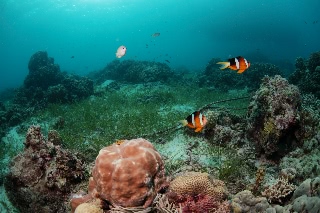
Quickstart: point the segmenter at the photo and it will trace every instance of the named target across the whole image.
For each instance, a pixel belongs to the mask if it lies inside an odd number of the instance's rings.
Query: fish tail
[[[230,62],[219,62],[216,64],[220,64],[220,66],[221,64],[220,69],[225,69],[229,67],[230,66]]]
[[[187,126],[188,122],[187,120],[181,120],[180,123],[182,126]]]

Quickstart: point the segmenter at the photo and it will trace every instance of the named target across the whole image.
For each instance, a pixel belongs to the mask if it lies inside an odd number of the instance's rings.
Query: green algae
[[[183,119],[189,114],[212,101],[237,97],[239,93],[223,93],[205,88],[200,88],[196,90],[190,90],[184,86],[176,86],[139,84],[137,85],[124,85],[118,90],[107,90],[103,93],[74,104],[64,105],[53,104],[37,115],[38,119],[45,121],[49,121],[49,129],[58,129],[65,147],[81,152],[90,160],[94,159],[101,148],[111,144],[120,139],[128,139],[140,137],[145,137],[152,141],[167,134],[166,129],[173,129],[179,126],[179,121]],[[220,107],[246,107],[246,101],[231,103],[226,103]],[[57,126],[57,118],[62,119],[63,122]],[[163,135],[155,134],[160,131]],[[182,104],[185,107],[178,107]],[[244,113],[240,111],[236,113]]]

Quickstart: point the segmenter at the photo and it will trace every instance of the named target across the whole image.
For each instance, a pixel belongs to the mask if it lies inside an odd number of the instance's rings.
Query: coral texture
[[[75,213],[103,213],[103,209],[96,205],[97,204],[91,203],[83,203],[81,204],[76,208]]]
[[[307,178],[314,178],[318,176],[320,176],[320,167],[319,163],[320,149],[320,133],[316,135],[315,135],[312,139],[304,141],[303,147],[295,150],[291,152],[283,158],[281,160],[279,165],[281,169],[290,168],[294,169],[295,171],[295,175],[294,179],[297,181],[301,181]]]
[[[297,87],[288,83],[288,81],[280,76],[276,76],[273,78],[265,77],[260,87],[256,92],[251,101],[248,108],[248,138],[256,144],[258,154],[273,158],[282,157],[287,153],[297,146],[299,141],[296,140],[295,132],[299,127],[299,111],[301,104],[301,100],[299,91]]]
[[[312,179],[308,179],[304,181],[299,185],[293,194],[291,203],[283,207],[282,208],[280,212],[304,212],[315,213],[319,212],[320,208],[320,177],[317,177]]]
[[[44,106],[49,103],[68,103],[80,100],[89,96],[93,93],[93,81],[85,77],[81,77],[76,75],[69,75],[65,73],[60,71],[60,66],[54,63],[54,59],[48,56],[47,52],[43,51],[39,51],[31,56],[29,63],[29,73],[25,79],[23,87],[19,89],[15,102],[19,104],[31,104],[35,107],[40,108]]]
[[[195,196],[188,195],[180,198],[179,205],[183,213],[205,213],[203,212],[212,213],[228,213],[230,212],[230,208],[229,201],[225,201],[221,202],[218,197],[218,199],[208,195],[204,195],[200,194]]]
[[[264,191],[262,192],[262,196],[268,197],[267,198],[270,203],[276,203],[283,204],[294,191],[296,187],[288,182],[288,179],[280,177],[274,185],[266,187]]]
[[[207,173],[193,172],[188,172],[184,174],[177,177],[172,181],[171,181],[168,194],[169,200],[182,210],[182,212],[198,212],[196,213],[205,212],[230,212],[230,207],[228,202],[223,200],[226,198],[227,192],[225,185],[222,181],[215,179],[211,178]]]
[[[302,91],[302,92],[315,94],[314,95],[319,98],[320,96],[320,69],[316,68],[320,66],[320,52],[316,52],[311,54],[308,60],[304,60],[301,58],[297,58],[296,63],[296,69],[295,71],[289,78],[290,83],[292,83],[298,86]]]
[[[93,78],[97,80],[99,84],[108,79],[111,79],[119,81],[123,81],[133,83],[142,83],[160,81],[166,81],[170,79],[174,74],[173,72],[167,64],[158,62],[143,61],[125,60],[121,62],[119,60],[115,60],[110,63],[102,70],[94,74]]]
[[[31,126],[28,131],[26,138],[24,152],[13,159],[9,174],[6,179],[5,186],[10,200],[21,212],[65,212],[67,208],[65,205],[60,205],[68,200],[68,195],[75,186],[78,183],[84,179],[85,170],[84,165],[75,155],[57,146],[46,140],[41,133],[39,126]]]
[[[271,207],[266,198],[264,197],[255,197],[252,193],[251,191],[247,190],[243,191],[242,191],[236,194],[232,200],[231,206],[234,213],[238,213],[255,212],[266,212],[266,208],[267,209]]]
[[[90,179],[91,190],[91,195],[107,201],[114,205],[125,207],[139,207],[137,206],[149,207],[152,203],[157,193],[166,185],[166,180],[164,168],[164,164],[159,153],[155,149],[151,143],[144,139],[140,138],[139,139],[125,140],[121,143],[111,145],[102,149],[96,159],[92,174],[93,178]]]
[[[216,198],[220,200],[222,200],[226,197],[227,193],[227,190],[223,181],[216,179],[211,178],[208,173],[194,172],[188,172],[184,174],[177,177],[170,183],[169,190],[179,195],[198,195],[200,194],[205,195],[209,195]]]

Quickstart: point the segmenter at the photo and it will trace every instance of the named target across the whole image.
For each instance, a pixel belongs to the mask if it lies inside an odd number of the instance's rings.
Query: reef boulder
[[[40,130],[40,126],[31,126],[28,131],[26,138],[24,152],[20,154],[13,159],[10,167],[10,171],[6,178],[4,186],[5,186],[7,194],[11,202],[22,212],[28,213],[41,212],[53,213],[54,212],[67,212],[68,206],[63,204],[68,201],[69,194],[73,188],[85,178],[85,171],[84,164],[80,159],[70,152],[63,149],[58,145],[54,145],[51,141],[57,140],[57,134],[50,134],[48,140],[45,139]]]
[[[255,144],[259,155],[264,155],[267,157],[271,157],[275,160],[283,156],[290,151],[297,145],[298,141],[296,138],[295,133],[299,127],[300,116],[299,112],[301,105],[301,99],[299,91],[297,87],[289,84],[287,80],[278,75],[272,78],[266,76],[263,81],[260,87],[252,98],[248,108],[247,118],[248,120],[248,138]]]

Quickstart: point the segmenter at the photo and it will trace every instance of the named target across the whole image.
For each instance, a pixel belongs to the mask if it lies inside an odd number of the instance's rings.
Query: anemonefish
[[[184,120],[181,121],[182,125],[184,126],[188,126],[190,128],[195,129],[195,132],[201,132],[205,125],[206,125],[207,121],[206,117],[199,111],[196,111],[191,114]]]
[[[123,46],[121,46],[118,48],[116,53],[115,53],[117,58],[119,58],[123,57],[126,53],[127,48],[126,47],[122,45]]]
[[[220,69],[224,69],[228,68],[234,70],[238,70],[237,74],[238,73],[240,74],[242,73],[247,69],[250,67],[250,62],[248,61],[244,58],[240,56],[239,56],[235,58],[228,59],[228,62],[219,62],[216,64],[221,64],[221,65]]]

